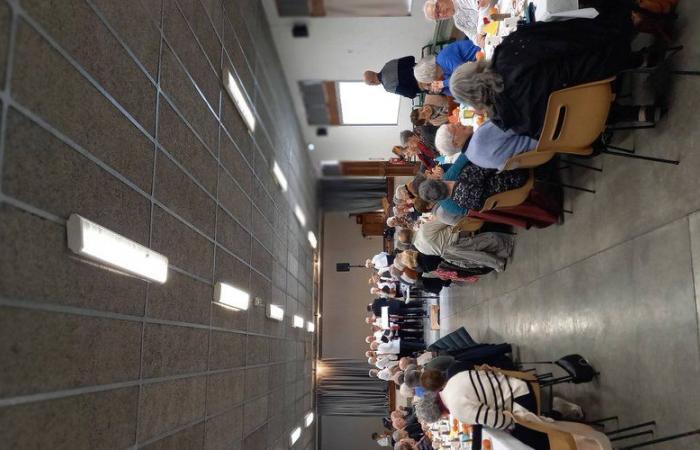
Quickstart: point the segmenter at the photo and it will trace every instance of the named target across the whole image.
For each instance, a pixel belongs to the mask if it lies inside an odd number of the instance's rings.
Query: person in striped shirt
[[[536,400],[526,381],[508,376],[493,370],[468,370],[457,374],[446,380],[444,375],[436,370],[425,370],[420,379],[425,389],[434,389],[426,392],[416,405],[416,414],[422,420],[428,423],[436,422],[442,417],[450,415],[463,423],[483,426],[504,430],[511,428],[515,424],[507,412],[515,414],[527,412],[538,413]],[[538,450],[549,450],[547,435],[516,425],[511,434],[526,444]]]

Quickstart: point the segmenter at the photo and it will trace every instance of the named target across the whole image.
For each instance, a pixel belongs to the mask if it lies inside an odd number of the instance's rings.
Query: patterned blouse
[[[485,169],[472,164],[468,164],[463,169],[455,183],[451,199],[461,207],[470,210],[478,211],[482,209],[487,198],[494,194],[518,188],[522,186],[527,182],[529,175],[529,171],[525,169],[506,171],[499,173],[493,169]]]
[[[478,0],[453,0],[455,11],[453,18],[455,26],[461,31],[474,43],[477,33],[479,11]]]

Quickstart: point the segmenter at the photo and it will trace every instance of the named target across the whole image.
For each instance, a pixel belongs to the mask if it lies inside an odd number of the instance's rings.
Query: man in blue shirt
[[[449,89],[449,81],[452,73],[461,65],[467,62],[475,61],[477,53],[482,49],[468,39],[452,42],[446,46],[435,56],[429,56],[422,59],[414,68],[414,74],[419,86],[432,92],[438,92],[446,95],[451,96]],[[436,81],[442,77],[443,81]]]

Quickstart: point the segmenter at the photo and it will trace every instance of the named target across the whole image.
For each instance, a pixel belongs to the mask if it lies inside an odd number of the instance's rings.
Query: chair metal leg
[[[608,439],[612,442],[631,438],[640,436],[649,435],[653,436],[653,431],[651,430],[647,430],[647,431],[629,434],[629,435],[618,436]]]
[[[520,362],[521,365],[541,365],[545,364],[552,365],[555,363],[552,361],[542,361],[538,362]]]
[[[587,192],[595,194],[596,191],[591,189],[583,188],[562,183],[555,182],[543,180],[537,180],[537,182],[545,184],[553,185],[571,189],[581,191]]]
[[[607,129],[611,131],[629,130],[644,129],[655,128],[655,124],[652,124],[648,125],[641,125],[619,126],[609,126]]]
[[[571,210],[566,209],[562,209],[562,212],[573,215],[573,211]]]
[[[546,380],[539,384],[542,386],[552,386],[563,383],[570,382],[574,379],[574,378],[570,376],[566,376],[564,377],[554,378],[550,380]]]
[[[692,431],[664,437],[640,443],[634,445],[621,448],[620,450],[631,450],[648,446],[664,442],[675,440],[686,437],[700,434],[700,428]]]
[[[675,71],[670,71],[671,74],[681,75],[700,76],[700,71],[696,71],[678,70],[673,70]]]
[[[587,169],[599,172],[601,172],[604,170],[601,168],[599,168],[583,164],[568,160],[563,161],[569,165]]]
[[[585,423],[592,424],[603,424],[610,421],[615,421],[619,422],[619,417],[617,416],[610,416],[612,417],[608,417],[600,419],[588,421]]]
[[[612,149],[620,151],[627,153],[633,154],[635,153],[635,149],[628,149],[616,146],[606,144],[606,148],[608,149]]]
[[[600,153],[606,154],[625,157],[630,158],[650,161],[657,162],[674,165],[678,165],[680,161],[644,156],[625,153],[615,152],[608,150],[604,150]]]
[[[649,426],[655,426],[657,422],[653,421],[649,421],[651,422],[647,422],[636,425],[618,429],[606,433],[608,436],[616,434],[623,432],[629,431],[642,428]]]

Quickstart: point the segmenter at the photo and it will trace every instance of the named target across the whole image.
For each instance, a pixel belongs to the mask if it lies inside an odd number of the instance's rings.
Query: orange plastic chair
[[[526,183],[522,186],[516,189],[511,190],[495,194],[489,197],[480,211],[483,212],[499,208],[503,208],[517,206],[521,204],[526,200],[534,186],[535,181],[534,170],[530,168],[529,177]]]
[[[590,155],[593,151],[592,145],[605,129],[608,116],[614,96],[612,89],[612,83],[616,77],[612,77],[607,79],[590,83],[575,86],[557,91],[550,95],[544,121],[544,124],[536,150],[538,152],[549,152],[582,155]]]

